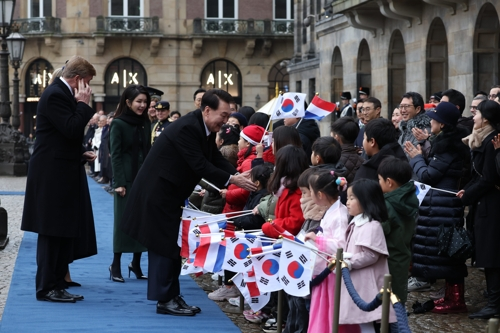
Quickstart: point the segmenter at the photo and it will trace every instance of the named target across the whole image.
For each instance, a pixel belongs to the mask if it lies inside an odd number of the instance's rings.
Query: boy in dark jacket
[[[371,179],[377,182],[378,178],[377,170],[383,159],[389,156],[394,156],[402,160],[407,161],[405,153],[394,137],[397,135],[395,134],[396,130],[392,122],[384,118],[378,118],[372,120],[365,126],[365,130],[363,144],[364,150],[369,159],[364,162],[356,173],[354,180],[363,179]]]
[[[415,229],[419,205],[415,190],[415,186],[411,179],[413,172],[408,162],[392,156],[385,158],[380,164],[378,168],[378,179],[384,193],[385,200],[389,218],[387,221],[381,222],[386,239],[387,246],[389,254],[388,261],[389,270],[392,277],[392,290],[400,299],[403,305],[407,299],[408,273],[411,260],[411,242]]]
[[[343,117],[334,122],[331,126],[331,136],[337,140],[341,146],[341,155],[338,166],[343,165],[347,171],[345,177],[348,183],[351,183],[354,179],[356,172],[364,162],[364,159],[358,153],[358,149],[353,145],[358,135],[359,131],[359,126],[353,117]]]

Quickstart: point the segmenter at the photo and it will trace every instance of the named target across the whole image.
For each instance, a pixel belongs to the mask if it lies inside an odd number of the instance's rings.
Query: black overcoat
[[[439,255],[438,238],[441,224],[447,227],[457,226],[462,227],[464,223],[464,207],[461,200],[455,195],[431,189],[426,195],[419,208],[419,216],[416,228],[413,246],[413,260],[412,272],[414,276],[430,279],[458,278],[467,276],[467,269],[464,260],[450,258],[444,255]],[[470,172],[469,168],[470,150],[461,140],[468,135],[467,130],[457,127],[449,132],[443,132],[436,136],[431,145],[431,150],[427,161],[422,155],[418,155],[410,160],[410,164],[419,181],[435,188],[456,192],[460,190],[461,179]]]
[[[500,213],[500,175],[497,173],[495,159],[500,150],[495,150],[491,141],[499,132],[494,131],[483,140],[482,145],[478,148],[472,149],[472,180],[464,187],[465,191],[462,200],[465,205],[476,205],[474,231],[475,235],[476,261],[476,267],[496,268],[500,267],[500,243],[498,237],[500,234],[500,225],[499,221]]]
[[[50,236],[75,238],[75,251],[73,259],[83,258],[96,254],[97,250],[93,216],[87,180],[82,155],[85,150],[82,144],[85,126],[93,115],[94,111],[91,107],[82,102],[77,103],[69,89],[61,79],[57,78],[43,93],[37,106],[37,118],[36,139],[28,170],[24,207],[21,229]]]
[[[145,160],[132,186],[122,222],[122,229],[129,235],[151,250],[165,257],[174,258],[179,256],[179,249],[177,242],[182,206],[200,180],[204,178],[220,188],[224,187],[231,174],[235,174],[236,170],[221,154],[217,149],[215,142],[216,133],[212,133],[207,137],[201,111],[196,110],[180,118],[167,127],[156,140]]]

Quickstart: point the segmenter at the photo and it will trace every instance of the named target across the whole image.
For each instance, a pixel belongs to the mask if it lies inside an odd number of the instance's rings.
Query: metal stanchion
[[[282,331],[283,316],[282,311],[282,306],[284,295],[284,294],[283,290],[279,290],[278,293],[278,298],[277,317],[277,333],[281,333]]]
[[[382,299],[382,308],[381,329],[380,333],[388,333],[389,327],[390,301],[390,294],[389,290],[392,278],[390,274],[385,274],[384,279],[384,283]]]
[[[223,278],[219,273],[218,278],[218,285],[219,287],[222,286],[223,282]]]
[[[239,309],[241,312],[242,314],[244,310],[244,304],[245,300],[243,296],[243,295],[240,294],[240,300]]]
[[[336,267],[335,271],[336,277],[335,293],[334,298],[334,307],[332,327],[332,333],[338,333],[339,327],[340,302],[342,277],[341,268],[341,260],[343,260],[343,248],[338,248],[336,256]]]
[[[486,333],[497,333],[498,331],[499,324],[499,320],[497,319],[492,318],[488,321],[488,325],[486,328]]]

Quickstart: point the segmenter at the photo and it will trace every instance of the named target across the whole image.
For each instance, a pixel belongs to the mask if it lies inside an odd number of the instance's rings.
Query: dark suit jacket
[[[77,103],[67,86],[57,77],[54,82],[43,93],[37,106],[37,118],[36,139],[29,166],[23,215],[21,229],[51,236],[80,238],[84,247],[75,258],[88,256],[97,253],[93,216],[86,175],[82,162],[82,155],[84,151],[82,144],[84,128],[94,113],[94,109],[82,102]]]
[[[235,169],[218,151],[215,142],[216,133],[211,133],[207,139],[205,128],[200,110],[196,110],[180,118],[167,127],[156,140],[145,160],[132,186],[122,222],[122,227],[125,232],[151,250],[166,257],[173,258],[179,256],[179,248],[177,242],[181,212],[181,207],[192,192],[197,183],[204,178],[222,189],[232,173],[236,173]]]

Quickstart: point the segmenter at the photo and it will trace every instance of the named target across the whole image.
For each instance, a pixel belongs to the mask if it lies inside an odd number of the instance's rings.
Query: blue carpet
[[[108,268],[112,260],[113,198],[89,177],[89,185],[93,206],[99,254],[95,256],[77,261],[70,266],[72,278],[84,286],[77,288],[70,288],[68,292],[84,295],[85,299],[74,304],[66,304],[37,301],[35,297],[36,251],[36,234],[25,233],[17,259],[6,305],[0,325],[0,332],[94,332],[183,332],[241,332],[220,309],[206,295],[189,276],[181,276],[181,291],[187,303],[202,307],[202,312],[194,317],[179,317],[155,314],[156,302],[146,300],[147,281],[128,278],[127,265],[131,260],[132,254],[124,254],[122,258],[122,272],[125,278],[126,283],[117,283],[109,280]],[[147,254],[143,254],[142,269],[147,273]]]
[[[23,195],[21,196],[25,195],[25,194],[24,190],[23,192],[9,191],[0,191],[0,195],[6,195],[4,196],[10,195],[8,196],[15,195]]]

